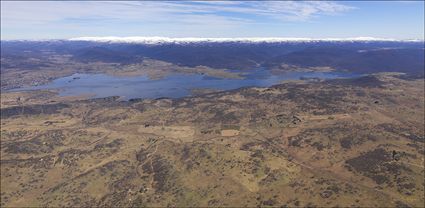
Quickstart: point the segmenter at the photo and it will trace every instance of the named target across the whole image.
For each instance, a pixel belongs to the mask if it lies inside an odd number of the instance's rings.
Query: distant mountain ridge
[[[196,39],[184,38],[165,39],[161,37],[116,39],[108,37],[102,39],[88,38],[82,38],[67,40],[35,41],[2,41],[1,47],[2,57],[20,61],[26,58],[33,58],[49,52],[53,52],[60,55],[70,55],[75,62],[104,62],[124,64],[140,63],[145,58],[160,60],[183,66],[193,67],[202,65],[214,68],[241,69],[249,69],[260,67],[274,68],[285,70],[283,65],[292,65],[296,67],[329,67],[342,71],[348,71],[361,73],[390,72],[401,72],[424,75],[424,42],[419,40],[402,40],[369,38],[335,39],[313,39],[263,38],[256,39],[250,38],[210,39],[200,38]],[[9,66],[2,62],[2,67]]]
[[[259,43],[302,42],[378,42],[424,42],[424,39],[405,39],[387,38],[365,37],[336,38],[305,38],[283,37],[247,37],[225,38],[205,38],[195,37],[175,38],[155,36],[132,36],[128,37],[108,36],[93,36],[89,37],[79,37],[67,39],[51,39],[29,40],[25,39],[11,40],[1,40],[4,41],[29,41],[33,42],[56,41],[87,41],[91,42],[114,43],[128,43],[151,44],[160,44],[173,43],[177,44],[194,43],[219,43],[227,42],[254,43]]]
[[[362,42],[375,41],[398,42],[420,42],[424,40],[416,39],[410,39],[402,40],[387,38],[362,37],[346,38],[295,38],[273,37],[263,37],[241,38],[180,38],[158,37],[117,37],[111,36],[109,37],[86,37],[72,38],[68,40],[73,41],[91,41],[98,42],[121,43],[133,43],[150,44],[173,43],[177,44],[194,43],[204,42],[217,43],[230,42],[253,43],[269,43],[292,42]]]

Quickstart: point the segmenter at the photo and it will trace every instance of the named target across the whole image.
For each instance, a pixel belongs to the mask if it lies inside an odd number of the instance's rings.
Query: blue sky
[[[128,2],[72,1],[27,1],[1,1],[1,39],[62,39],[86,36],[154,36],[177,37],[285,37],[330,38],[366,37],[406,39],[424,39],[424,1],[375,1],[341,1],[337,2],[317,1],[194,1],[145,1],[141,2],[133,1]]]

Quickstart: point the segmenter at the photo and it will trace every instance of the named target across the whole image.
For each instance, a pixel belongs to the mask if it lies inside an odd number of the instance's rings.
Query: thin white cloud
[[[1,1],[1,30],[2,38],[8,38],[25,37],[26,31],[37,32],[37,36],[48,37],[65,36],[60,34],[66,34],[65,37],[74,36],[78,31],[81,35],[106,34],[111,34],[115,32],[124,35],[172,34],[174,36],[184,36],[192,34],[199,34],[203,36],[224,36],[231,33],[238,33],[240,28],[256,27],[260,25],[267,25],[310,20],[325,15],[332,15],[346,12],[353,8],[338,2],[312,1],[15,1]],[[114,28],[120,28],[119,32]]]
[[[277,19],[283,21],[304,21],[319,15],[332,15],[342,13],[353,9],[355,8],[335,2],[317,1],[269,1],[237,2],[232,2],[231,6],[222,7],[222,2],[218,3],[214,1],[211,2],[207,1],[203,4],[209,4],[208,8],[214,10],[218,10],[237,13],[241,13],[261,16],[265,16]]]
[[[128,2],[85,2],[81,1],[75,2],[47,2],[33,1],[5,2],[1,1],[1,11],[2,25],[21,24],[29,23],[32,24],[46,24],[59,21],[72,19],[111,18],[123,20],[154,21],[163,21],[185,19],[194,15],[199,19],[195,20],[201,24],[208,24],[208,22],[200,22],[203,18],[202,15],[208,15],[204,20],[211,20],[211,14],[214,14],[216,18],[221,20],[225,19],[239,23],[244,18],[246,22],[251,21],[257,16],[269,18],[273,18],[280,21],[301,21],[309,19],[319,15],[330,15],[347,11],[353,8],[336,2],[311,1],[303,1],[299,2],[291,1],[271,1],[259,2],[251,1],[247,2],[239,1],[213,1],[189,2],[185,1],[181,2],[176,1],[166,2],[162,1],[158,2],[147,1],[137,2],[132,1]]]

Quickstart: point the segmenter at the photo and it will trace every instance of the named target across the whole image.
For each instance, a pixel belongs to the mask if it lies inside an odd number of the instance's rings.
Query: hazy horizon
[[[368,36],[348,37],[325,37],[321,38],[309,37],[273,37],[269,36],[263,37],[177,37],[179,38],[160,36],[80,36],[82,37],[60,38],[32,38],[10,39],[0,39],[0,41],[41,41],[60,40],[79,41],[77,40],[86,41],[109,42],[139,42],[144,40],[153,41],[179,41],[186,42],[209,41],[217,42],[238,41],[246,41],[251,40],[261,42],[265,41],[266,42],[291,41],[299,42],[306,41],[425,41],[425,38],[394,38],[372,37]]]

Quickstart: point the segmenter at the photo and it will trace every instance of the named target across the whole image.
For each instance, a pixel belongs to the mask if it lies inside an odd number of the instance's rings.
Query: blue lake
[[[271,74],[268,70],[260,68],[255,70],[245,71],[244,79],[223,79],[197,74],[173,74],[157,80],[152,80],[145,76],[119,77],[103,74],[74,74],[70,76],[56,79],[49,83],[44,85],[20,88],[12,91],[38,90],[43,89],[59,89],[59,96],[75,96],[87,94],[94,95],[93,97],[121,96],[125,100],[133,98],[154,98],[165,97],[176,98],[191,95],[191,89],[203,88],[223,90],[227,90],[250,86],[265,87],[277,84],[284,80],[296,80],[302,78],[316,78],[327,79],[352,77],[360,75],[340,72],[289,72],[276,75]]]

